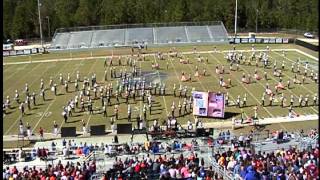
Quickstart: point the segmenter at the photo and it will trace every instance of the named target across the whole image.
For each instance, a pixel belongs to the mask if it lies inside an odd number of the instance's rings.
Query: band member
[[[53,131],[56,137],[58,134],[58,124],[57,126],[56,121],[54,121],[53,130]]]

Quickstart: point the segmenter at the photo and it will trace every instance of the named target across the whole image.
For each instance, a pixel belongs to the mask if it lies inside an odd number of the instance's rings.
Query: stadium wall
[[[295,39],[295,44],[299,45],[308,49],[315,51],[319,51],[319,46],[317,45],[312,44],[299,39]]]

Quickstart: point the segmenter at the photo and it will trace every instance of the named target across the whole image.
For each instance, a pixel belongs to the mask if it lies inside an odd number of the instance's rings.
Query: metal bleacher
[[[185,30],[186,29],[182,26],[178,27],[163,27],[155,28],[156,37],[156,44],[165,44],[180,43],[184,43],[188,42],[187,37]]]
[[[128,28],[125,35],[125,40],[126,44],[132,44],[143,41],[143,42],[147,42],[148,44],[152,44],[154,40],[153,29],[154,28]]]
[[[207,26],[190,26],[186,27],[186,32],[187,30],[188,37],[191,42],[209,42],[213,39],[210,36],[209,32],[207,28]]]
[[[209,43],[229,43],[227,32],[222,22],[207,22],[203,23],[185,23],[165,24],[121,25],[107,26],[85,27],[70,28],[66,29],[63,28],[57,29],[53,38],[50,49],[52,50],[90,48],[130,46],[137,44],[148,44],[148,46],[164,45],[169,44],[186,44]]]
[[[125,29],[112,29],[108,30],[99,30],[94,32],[93,35],[91,45],[90,47],[96,48],[97,47],[104,47],[117,46],[121,46],[125,45],[125,38],[124,40],[125,34]]]
[[[70,37],[68,43],[67,48],[71,49],[84,48],[89,48],[91,45],[91,40],[93,32],[94,31],[78,31],[76,32],[72,32],[70,33]]]

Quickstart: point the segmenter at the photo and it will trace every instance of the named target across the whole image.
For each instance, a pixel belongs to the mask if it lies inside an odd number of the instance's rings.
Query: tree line
[[[234,27],[234,16],[236,0],[40,0],[41,8],[41,18],[43,33],[44,37],[52,36],[56,28],[82,26],[107,25],[120,24],[143,23],[180,22],[221,21],[225,24],[227,30],[233,31]],[[298,29],[308,31],[318,31],[318,0],[238,0],[238,28],[249,29],[254,29],[258,21],[258,29],[286,28],[289,29]],[[3,39],[30,38],[39,37],[39,25],[37,0],[3,0],[3,25],[4,29]]]

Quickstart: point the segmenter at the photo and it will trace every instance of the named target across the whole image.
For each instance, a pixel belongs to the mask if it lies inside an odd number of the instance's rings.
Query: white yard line
[[[318,63],[319,59],[318,58],[304,52],[298,49],[294,49],[295,51],[304,55],[312,59],[317,61]]]
[[[34,63],[40,63],[59,61],[71,61],[76,60],[74,61],[80,60],[87,59],[85,60],[98,59],[103,59],[107,57],[108,58],[113,57],[111,56],[93,56],[91,57],[87,56],[89,57],[77,58],[69,58],[53,59],[37,60],[31,61],[33,62],[28,61],[22,62],[15,62],[3,63],[3,66],[17,64],[24,64],[29,63],[27,64]],[[283,51],[281,50],[290,51],[295,51],[303,54],[315,60],[317,60],[319,59],[315,57],[305,53],[299,50],[295,49],[273,49],[270,51]],[[212,53],[215,51],[198,51],[198,53],[203,54]],[[253,50],[234,50],[237,52],[250,52]],[[182,54],[193,54],[193,52],[189,51],[191,52],[182,52]],[[152,56],[155,54],[153,53],[148,53],[150,54],[145,54],[145,56]],[[264,49],[260,49],[258,50],[254,50],[258,52],[262,51],[266,51]],[[228,52],[231,50],[225,50],[223,51],[219,51],[222,52]],[[130,56],[128,55],[123,55],[126,56]]]
[[[86,124],[86,129],[88,129],[88,126],[91,119],[92,114],[90,114]],[[98,60],[96,60],[91,67],[87,76],[89,76],[89,75],[92,71],[92,69]],[[110,67],[110,64],[107,69],[107,74]],[[104,75],[103,78],[104,80]]]
[[[166,110],[166,117],[169,113],[168,112],[167,104],[166,106],[166,101],[164,95],[162,95],[163,101],[164,101],[164,105]],[[159,72],[159,70],[156,70],[158,75],[159,80],[162,84]],[[153,55],[155,61],[157,62],[157,60],[155,55],[154,53],[154,57]]]
[[[180,80],[176,70],[175,67],[172,62],[172,58],[171,58],[168,56],[170,63],[172,66],[176,75],[177,79],[179,83],[179,85],[182,85],[181,80]]]

